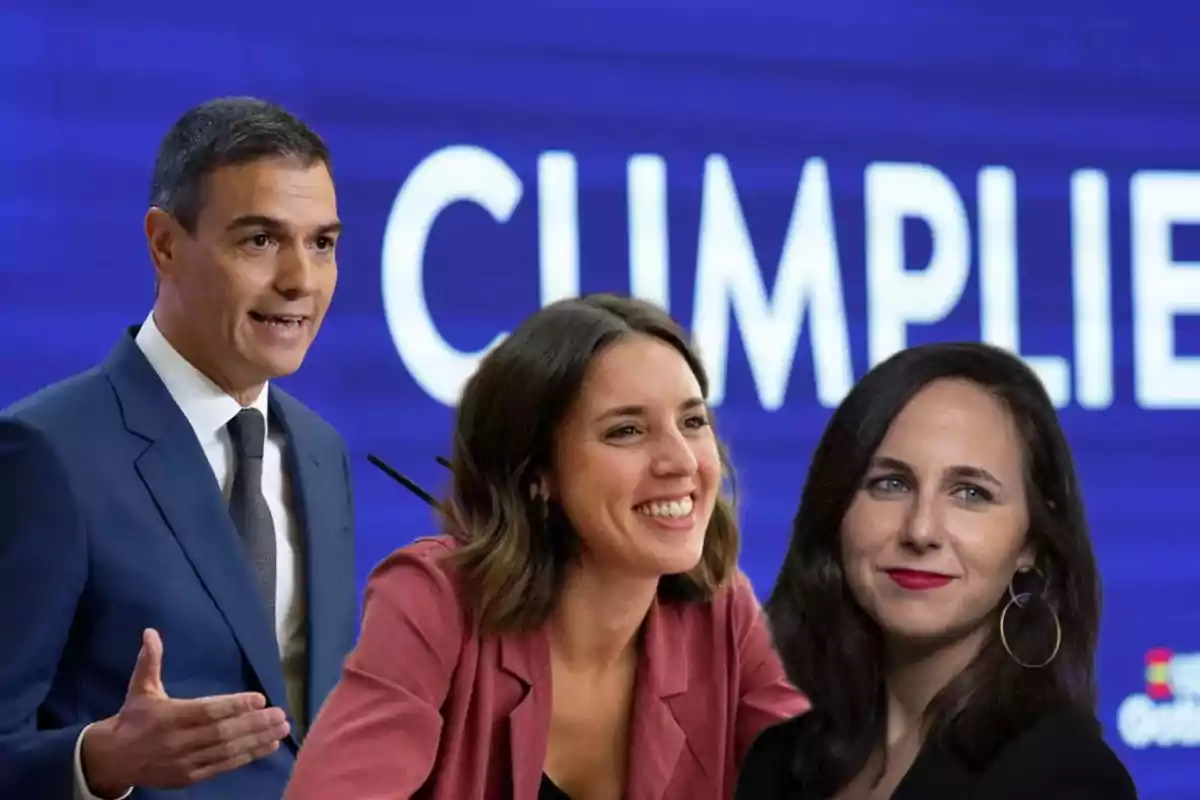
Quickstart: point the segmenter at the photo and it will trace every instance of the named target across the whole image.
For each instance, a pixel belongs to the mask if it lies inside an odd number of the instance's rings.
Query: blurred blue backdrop
[[[500,10],[356,0],[214,5],[7,0],[0,13],[0,405],[102,359],[125,325],[142,321],[152,300],[152,275],[140,229],[153,157],[161,136],[185,108],[216,95],[253,94],[280,102],[307,118],[331,143],[345,229],[340,290],[318,345],[289,387],[342,430],[356,458],[361,576],[386,552],[432,530],[428,509],[365,463],[375,451],[432,488],[445,479],[432,457],[447,450],[453,398],[480,351],[541,303],[576,291],[631,290],[667,305],[697,336],[716,382],[723,429],[741,474],[746,569],[763,595],[774,581],[810,453],[833,405],[870,364],[907,343],[979,337],[1020,350],[1037,367],[1057,401],[1080,464],[1105,583],[1106,611],[1100,660],[1101,714],[1109,736],[1150,800],[1196,798],[1200,782],[1200,557],[1193,481],[1200,368],[1200,66],[1191,2],[1111,13],[1082,0],[988,9],[952,2],[588,2],[548,9],[518,0]]]

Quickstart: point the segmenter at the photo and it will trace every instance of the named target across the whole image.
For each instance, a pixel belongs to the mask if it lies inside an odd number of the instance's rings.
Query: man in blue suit
[[[145,231],[158,285],[153,310],[143,324],[126,332],[102,365],[35,393],[0,414],[0,797],[57,798],[280,798],[304,731],[335,682],[356,631],[351,475],[344,442],[325,421],[268,381],[299,369],[336,289],[339,224],[328,149],[316,134],[285,110],[255,99],[213,100],[186,113],[168,133],[158,155]]]

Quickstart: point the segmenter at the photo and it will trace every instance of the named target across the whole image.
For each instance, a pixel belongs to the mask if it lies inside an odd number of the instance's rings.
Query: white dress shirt
[[[286,438],[279,426],[271,420],[267,401],[269,389],[265,387],[250,407],[260,410],[269,425],[263,454],[263,493],[274,522],[276,538],[275,632],[280,651],[288,702],[297,725],[305,719],[306,611],[302,587],[300,530],[294,509],[290,482],[284,464]],[[151,313],[140,330],[135,341],[195,431],[224,497],[228,501],[234,477],[235,452],[226,426],[243,407],[183,358],[160,332]],[[88,790],[81,766],[82,733],[76,743],[75,756],[76,800],[100,800]],[[164,641],[164,655],[169,656],[171,642]]]

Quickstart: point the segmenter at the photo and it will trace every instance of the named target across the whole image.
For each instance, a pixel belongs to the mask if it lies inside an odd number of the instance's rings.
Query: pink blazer
[[[549,641],[545,630],[511,636],[484,636],[470,630],[453,574],[442,558],[456,545],[447,536],[421,540],[392,554],[376,568],[366,587],[361,638],[346,662],[340,682],[324,704],[299,753],[284,800],[398,800],[416,797],[432,800],[535,800],[541,780],[551,713]],[[763,728],[806,711],[810,704],[785,678],[749,582],[741,573],[713,602],[702,604],[654,604],[648,616],[631,720],[626,800],[720,800],[731,797],[739,764],[752,740]]]

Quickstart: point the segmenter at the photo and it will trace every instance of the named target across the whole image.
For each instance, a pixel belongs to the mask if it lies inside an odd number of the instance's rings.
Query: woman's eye
[[[906,481],[898,476],[882,476],[872,479],[867,486],[874,491],[878,491],[888,493],[903,492],[907,487]]]
[[[624,438],[638,434],[638,429],[633,425],[624,425],[610,430],[608,436],[611,438]]]
[[[964,500],[970,502],[990,502],[993,498],[991,493],[979,486],[967,484],[956,488],[955,495]]]

